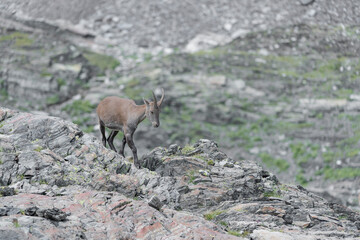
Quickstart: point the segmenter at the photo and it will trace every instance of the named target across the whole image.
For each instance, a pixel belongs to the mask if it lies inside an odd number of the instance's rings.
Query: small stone
[[[355,225],[359,231],[360,229],[360,221],[356,221],[355,224]]]
[[[257,147],[253,147],[255,148],[252,148],[248,151],[252,154],[256,154],[255,155],[259,153],[260,151],[261,150]]]
[[[312,17],[314,17],[316,14],[317,13],[315,9],[309,9],[311,10],[307,11],[307,14],[306,12],[307,16]]]
[[[199,173],[204,176],[208,176],[211,174],[206,170],[199,170]]]
[[[267,56],[269,55],[269,51],[268,50],[263,48],[264,49],[260,49],[259,52],[260,55]]]
[[[232,28],[232,24],[230,23],[226,23],[225,25],[224,23],[224,28],[226,31],[230,31]]]
[[[216,75],[218,76],[214,76],[208,77],[208,83],[213,84],[211,85],[221,86],[225,86],[227,81],[225,76],[221,75]]]
[[[8,187],[4,186],[6,187],[0,187],[0,196],[12,196],[16,194],[15,190],[13,189],[15,188]]]
[[[128,23],[121,23],[117,25],[117,28],[120,30],[125,30],[129,29],[133,27],[133,25]]]
[[[352,94],[349,96],[350,101],[351,100],[356,101],[360,101],[360,95]]]
[[[179,152],[180,150],[180,146],[176,144],[171,144],[173,145],[170,145],[167,151],[168,154],[173,155]]]
[[[240,79],[239,79],[237,80],[236,80],[232,82],[232,86],[236,88],[237,90],[241,90],[245,88],[246,85],[244,81]]]
[[[242,38],[246,36],[250,31],[245,29],[239,29],[237,30],[233,33],[231,37],[232,37],[232,39],[238,38]]]
[[[299,3],[300,1],[301,5],[307,6],[308,5],[312,4],[312,3],[316,1],[314,0],[300,0]]]
[[[0,216],[6,216],[8,211],[8,209],[3,207],[1,208],[0,209]]]
[[[148,202],[148,205],[158,210],[159,212],[160,210],[163,205],[160,200],[157,196],[153,196]]]

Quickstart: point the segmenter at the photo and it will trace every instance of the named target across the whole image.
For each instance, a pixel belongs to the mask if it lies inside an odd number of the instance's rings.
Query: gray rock
[[[0,181],[20,192],[15,195],[0,197],[0,216],[0,226],[6,230],[13,230],[13,226],[9,227],[8,222],[24,214],[17,222],[25,226],[15,230],[27,237],[31,236],[55,238],[56,234],[63,236],[76,236],[89,238],[118,238],[123,235],[129,238],[179,239],[181,235],[186,238],[200,238],[209,233],[216,239],[237,239],[236,236],[229,235],[220,227],[226,225],[228,230],[243,233],[261,239],[265,232],[272,232],[277,228],[280,237],[289,236],[296,239],[305,234],[310,237],[315,235],[317,239],[329,239],[326,231],[330,230],[339,238],[354,238],[359,236],[358,230],[359,214],[338,204],[332,204],[302,188],[281,184],[276,176],[258,166],[255,162],[246,160],[236,163],[218,148],[218,144],[208,139],[202,139],[182,150],[175,145],[169,149],[158,147],[143,157],[144,170],[135,168],[122,157],[108,149],[104,148],[99,141],[80,131],[76,125],[54,117],[17,112],[0,107],[0,116],[5,116],[1,122],[0,146],[7,150],[0,153],[4,162],[0,167]],[[21,173],[25,173],[29,171],[33,174],[22,177]],[[26,225],[32,225],[31,232],[27,229]],[[200,233],[195,230],[202,229]]]
[[[315,0],[300,0],[298,1],[302,4],[300,5],[309,5],[315,2]]]
[[[148,205],[158,210],[159,212],[160,210],[163,205],[160,200],[157,196],[154,196],[148,201]]]
[[[9,188],[11,187],[3,186],[5,187],[0,187],[0,195],[1,197],[6,196],[11,196],[16,194],[14,188]]]

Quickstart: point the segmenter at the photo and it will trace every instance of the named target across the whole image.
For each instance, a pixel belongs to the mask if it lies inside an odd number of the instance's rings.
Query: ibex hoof
[[[141,169],[142,168],[140,164],[138,163],[134,163],[135,167],[139,169]]]

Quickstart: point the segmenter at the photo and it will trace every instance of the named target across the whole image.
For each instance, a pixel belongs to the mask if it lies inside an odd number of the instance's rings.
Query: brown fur
[[[139,123],[143,121],[147,116],[154,127],[158,127],[160,124],[159,118],[160,108],[164,98],[164,91],[162,88],[162,97],[158,102],[154,93],[153,94],[154,101],[150,102],[144,99],[144,105],[136,105],[133,100],[121,98],[115,96],[107,97],[100,102],[96,110],[98,115],[103,144],[106,148],[106,142],[108,142],[111,149],[116,151],[113,141],[118,132],[123,131],[124,135],[119,153],[124,157],[124,149],[126,142],[133,152],[134,162],[135,166],[140,168],[140,164],[137,155],[137,150],[133,141],[133,135]],[[105,127],[106,127],[112,130],[107,140],[105,135]]]

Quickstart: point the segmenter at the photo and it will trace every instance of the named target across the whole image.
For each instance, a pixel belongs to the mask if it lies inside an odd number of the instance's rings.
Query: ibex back
[[[148,118],[152,124],[153,127],[157,128],[160,124],[159,118],[160,108],[164,98],[164,91],[162,88],[162,97],[158,102],[155,95],[152,91],[154,101],[150,101],[143,99],[145,105],[136,105],[133,100],[121,98],[115,96],[107,97],[100,102],[97,108],[97,114],[99,119],[100,129],[102,136],[103,145],[106,147],[106,142],[108,142],[110,147],[113,151],[116,151],[113,141],[118,132],[122,131],[124,135],[119,153],[124,157],[124,150],[126,142],[132,151],[135,166],[139,168],[141,167],[137,155],[137,150],[133,141],[133,135],[139,123]],[[105,127],[106,127],[112,130],[108,138],[106,140],[105,131]]]

